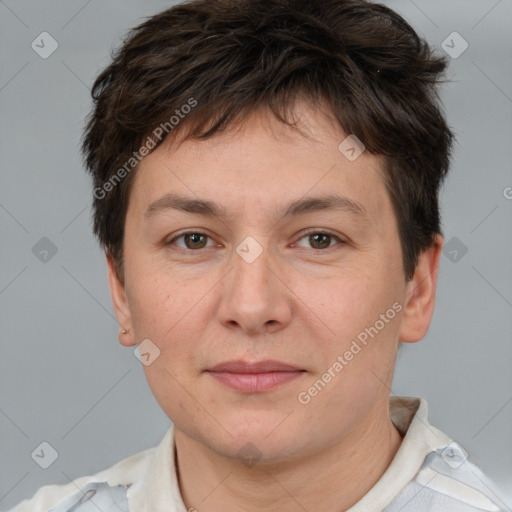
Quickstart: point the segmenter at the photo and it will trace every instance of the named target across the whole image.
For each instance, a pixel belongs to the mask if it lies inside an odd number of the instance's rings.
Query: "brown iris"
[[[309,235],[309,241],[315,249],[321,249],[329,247],[331,239],[331,235],[323,233],[317,233],[319,234],[315,234]],[[320,247],[315,247],[315,243],[319,243]]]
[[[206,244],[207,236],[203,234],[199,233],[192,233],[188,234],[184,234],[183,236],[185,243],[186,246],[191,249],[198,249],[203,248]],[[190,248],[188,245],[188,241],[191,241],[193,245]]]

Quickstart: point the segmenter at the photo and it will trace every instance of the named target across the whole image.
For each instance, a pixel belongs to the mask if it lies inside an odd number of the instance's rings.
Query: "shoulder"
[[[385,512],[428,512],[440,510],[449,510],[453,512],[512,512],[508,505],[501,500],[502,492],[482,471],[478,465],[469,460],[467,452],[455,441],[429,454],[415,477],[392,502]]]
[[[129,487],[139,481],[144,473],[154,454],[157,447],[153,447],[125,458],[108,468],[94,474],[80,477],[66,484],[42,486],[30,499],[25,499],[8,512],[64,512],[71,510],[78,512],[88,510],[86,504],[92,500],[95,510],[107,510],[111,509],[128,511],[126,497],[126,492]],[[116,504],[116,508],[111,507]]]

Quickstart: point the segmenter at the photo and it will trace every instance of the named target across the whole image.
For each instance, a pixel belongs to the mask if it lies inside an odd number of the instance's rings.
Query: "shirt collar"
[[[432,452],[449,444],[452,440],[442,432],[428,423],[428,403],[423,398],[396,396],[391,396],[389,400],[391,420],[404,438],[390,465],[378,481],[363,498],[350,508],[346,512],[379,512],[385,509],[400,492],[415,476],[421,467],[427,455]]]
[[[128,489],[129,512],[187,512],[180,493],[177,471],[175,462],[176,458],[174,432],[174,425],[172,425],[167,432],[153,454],[151,463],[147,465],[142,478]]]

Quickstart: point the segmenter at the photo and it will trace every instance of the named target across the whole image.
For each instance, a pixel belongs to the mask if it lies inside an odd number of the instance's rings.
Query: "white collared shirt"
[[[427,402],[420,398],[391,396],[390,401],[390,418],[404,438],[389,467],[369,492],[346,512],[512,512],[499,498],[500,491],[467,456],[463,448],[429,423]],[[107,512],[187,512],[180,493],[175,463],[174,429],[172,425],[159,445],[126,458],[107,469],[90,476],[85,476],[63,485],[49,485],[41,487],[31,499],[24,500],[9,512],[85,512],[101,510]]]

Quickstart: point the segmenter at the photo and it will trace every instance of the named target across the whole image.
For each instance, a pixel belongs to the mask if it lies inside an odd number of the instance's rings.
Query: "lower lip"
[[[261,392],[275,388],[292,380],[302,375],[304,371],[295,371],[291,372],[271,372],[246,374],[223,372],[207,372],[212,376],[223,383],[239,391],[248,393]]]

